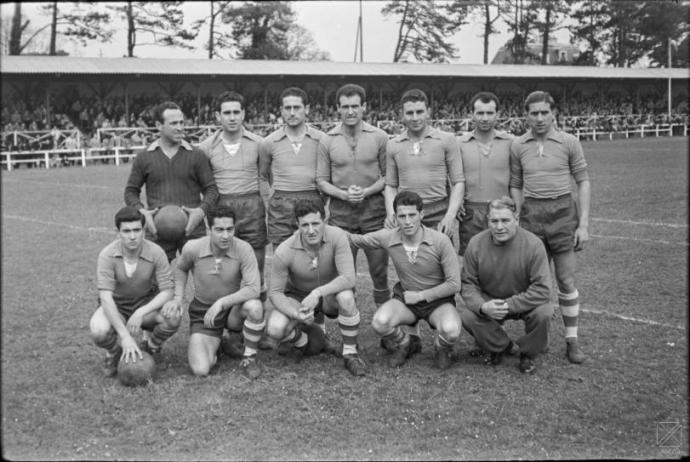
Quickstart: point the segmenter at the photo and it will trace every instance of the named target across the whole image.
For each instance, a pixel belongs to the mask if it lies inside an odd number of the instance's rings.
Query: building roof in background
[[[0,61],[0,72],[3,76],[20,75],[149,75],[153,76],[168,75],[208,76],[216,75],[264,76],[366,76],[488,78],[531,78],[632,79],[668,79],[670,70],[663,68],[617,68],[549,65],[495,65],[412,63],[361,63],[318,61],[234,60],[131,58],[91,58],[48,56],[1,56]],[[690,70],[686,68],[673,68],[670,72],[672,79],[690,79]]]

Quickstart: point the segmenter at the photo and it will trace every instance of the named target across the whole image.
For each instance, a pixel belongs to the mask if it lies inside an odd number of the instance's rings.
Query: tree
[[[110,23],[110,15],[99,11],[95,10],[93,4],[86,9],[82,9],[79,2],[73,3],[73,8],[67,13],[62,12],[58,6],[58,2],[56,1],[42,7],[45,12],[51,15],[50,30],[51,28],[49,55],[56,55],[57,37],[58,34],[71,38],[75,38],[85,46],[88,40],[93,40],[110,41],[114,31],[103,28],[104,24]],[[60,31],[59,26],[65,26],[64,30]],[[60,3],[60,7],[64,7],[64,3]]]
[[[690,5],[670,2],[655,2],[647,1],[640,10],[640,18],[637,29],[640,36],[644,38],[646,49],[650,50],[648,55],[652,66],[659,67],[668,66],[669,41],[676,43],[681,42],[688,36],[688,16],[690,12]],[[687,51],[684,55],[677,53],[671,53],[674,58],[673,65],[683,67],[683,61],[687,64]]]
[[[192,28],[197,35],[200,31],[201,27],[207,23],[209,24],[209,33],[205,48],[208,52],[208,58],[212,59],[215,57],[223,58],[218,50],[219,48],[229,50],[233,49],[232,37],[228,32],[222,31],[217,28],[217,21],[224,11],[231,3],[231,1],[225,1],[217,2],[210,0],[210,14],[207,16],[194,22]]]
[[[192,49],[190,42],[196,38],[196,32],[188,31],[184,26],[184,19],[180,1],[158,2],[136,2],[128,1],[122,6],[108,6],[127,22],[127,57],[134,57],[134,50],[137,45],[162,45],[177,46]],[[137,41],[137,33],[142,33],[150,35],[154,41],[142,43]]]
[[[488,65],[489,51],[489,41],[490,35],[497,33],[499,31],[494,27],[494,23],[500,18],[500,11],[501,3],[497,0],[483,0],[474,6],[474,13],[483,23],[483,63]],[[491,9],[496,8],[496,13],[492,18]]]
[[[287,54],[291,60],[322,61],[330,61],[330,53],[319,49],[310,31],[303,27],[297,24],[293,24],[288,31],[287,36]]]
[[[527,0],[510,0],[510,2],[505,2],[501,13],[504,21],[508,26],[508,31],[513,31],[513,37],[505,44],[510,51],[514,64],[523,64],[536,57],[529,49],[528,44],[534,29],[537,18],[536,9],[531,1]]]
[[[638,2],[629,2],[618,1],[609,3],[609,18],[605,25],[602,39],[606,56],[606,64],[611,64],[617,67],[630,67],[646,54],[645,44],[637,29],[641,14],[643,4]]]
[[[579,65],[594,66],[599,63],[598,56],[603,53],[603,48],[602,37],[605,26],[609,18],[608,0],[587,0],[581,1],[569,0],[569,4],[571,8],[571,17],[575,23],[568,28],[571,34],[571,43],[574,44],[584,45],[585,49],[579,55],[574,64]]]
[[[457,58],[457,48],[448,40],[466,23],[465,19],[471,8],[466,2],[459,0],[452,1],[431,0],[423,2],[419,2],[412,0],[393,0],[386,4],[381,11],[387,17],[393,16],[398,17],[399,31],[393,58],[393,62],[404,62],[412,58],[420,62],[447,62]]]
[[[222,15],[223,23],[232,25],[232,41],[238,52],[238,57],[242,59],[273,59],[284,60],[289,59],[287,52],[287,34],[294,21],[294,12],[288,2],[280,1],[276,2],[246,2],[239,6],[225,8]]]
[[[547,64],[549,49],[549,43],[554,32],[565,27],[563,24],[566,16],[570,9],[568,4],[563,0],[543,0],[543,1],[533,4],[541,14],[541,19],[535,19],[535,29],[540,32],[542,42],[541,59],[541,65]]]

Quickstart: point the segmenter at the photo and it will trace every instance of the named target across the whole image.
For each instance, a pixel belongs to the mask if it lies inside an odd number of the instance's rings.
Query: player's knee
[[[371,326],[376,332],[380,334],[389,330],[393,327],[391,317],[386,313],[379,310],[373,315]]]
[[[571,293],[576,290],[575,285],[575,278],[571,275],[557,276],[557,281],[558,287],[560,292],[565,293]]]
[[[263,305],[259,299],[252,299],[247,301],[243,305],[243,311],[246,317],[255,322],[260,322],[263,318],[264,315],[263,310]]]
[[[438,330],[441,335],[448,340],[454,340],[459,338],[461,330],[461,323],[460,319],[444,319],[440,324]]]
[[[265,331],[266,335],[274,339],[280,340],[284,337],[286,328],[286,324],[278,320],[276,316],[270,316],[266,324]]]
[[[204,377],[209,375],[211,367],[211,365],[206,363],[196,362],[192,362],[190,365],[190,369],[193,375],[199,377]]]
[[[346,315],[352,315],[356,311],[356,307],[355,298],[353,291],[349,290],[339,292],[336,296],[336,301],[338,302],[339,312]]]
[[[90,320],[89,326],[91,338],[96,342],[104,340],[109,334],[112,328],[112,327],[105,317],[98,316],[95,313]]]
[[[175,313],[169,316],[164,316],[162,324],[166,329],[172,330],[176,330],[180,327],[181,321],[181,316],[179,313]]]
[[[548,303],[538,307],[533,310],[531,314],[538,323],[549,322],[552,317],[554,313],[554,309],[552,304]]]

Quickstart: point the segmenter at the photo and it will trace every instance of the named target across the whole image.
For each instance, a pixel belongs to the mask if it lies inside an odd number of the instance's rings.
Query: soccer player
[[[488,229],[481,232],[471,239],[464,255],[464,264],[462,270],[462,297],[467,308],[461,312],[462,325],[475,339],[482,349],[490,353],[486,364],[499,365],[504,355],[520,353],[519,370],[524,373],[533,373],[536,368],[533,360],[547,346],[549,322],[553,314],[553,307],[550,303],[551,280],[547,254],[541,240],[530,232],[520,228],[515,203],[511,198],[504,196],[489,202],[488,207]],[[526,334],[513,343],[501,325],[508,319],[524,320]]]
[[[155,108],[154,115],[159,133],[159,138],[149,145],[147,149],[138,153],[134,160],[124,193],[125,204],[138,208],[146,218],[146,235],[151,238],[165,250],[168,260],[174,259],[177,253],[188,240],[205,236],[206,228],[203,219],[209,208],[214,205],[218,197],[218,192],[210,166],[206,157],[184,140],[184,116],[179,106],[172,102],[163,102]],[[170,204],[181,206],[189,215],[184,238],[177,242],[168,242],[159,240],[153,218],[158,208]],[[146,186],[146,198],[148,209],[142,202],[140,196],[142,186]]]
[[[106,246],[99,254],[97,266],[97,284],[99,292],[100,305],[90,319],[90,333],[96,345],[106,350],[103,373],[110,378],[116,374],[118,363],[121,357],[128,362],[143,358],[141,350],[151,353],[160,366],[160,351],[163,343],[177,331],[181,318],[179,313],[163,309],[163,304],[173,297],[173,283],[170,267],[164,251],[156,244],[144,238],[145,217],[137,208],[127,206],[121,209],[115,214],[115,224],[118,231],[118,238]],[[151,333],[144,335],[143,346],[138,346],[136,338],[144,331]]]
[[[193,374],[197,376],[207,376],[217,363],[217,357],[224,328],[237,332],[241,331],[244,338],[244,357],[239,365],[246,377],[253,379],[260,375],[261,369],[256,358],[259,340],[265,326],[262,304],[259,299],[260,281],[256,259],[250,245],[234,236],[236,219],[234,211],[226,207],[212,208],[208,216],[210,231],[208,236],[190,241],[184,246],[174,269],[175,289],[174,299],[166,304],[167,309],[181,311],[183,299],[189,273],[193,274],[194,298],[189,306],[190,334],[188,349],[188,361]]]
[[[458,215],[459,225],[459,255],[463,254],[469,241],[474,235],[487,228],[487,205],[492,199],[509,195],[510,168],[509,164],[510,146],[513,136],[495,128],[498,118],[499,98],[491,92],[478,92],[470,101],[474,130],[458,138],[464,173],[466,181],[464,202]]]
[[[510,189],[520,215],[520,225],[542,239],[549,255],[553,259],[558,289],[558,298],[565,326],[566,354],[571,363],[580,364],[585,360],[585,356],[580,350],[577,343],[579,306],[579,293],[575,285],[576,260],[574,251],[583,249],[589,238],[588,229],[590,202],[590,183],[586,163],[581,144],[576,138],[557,129],[554,123],[554,100],[548,92],[536,91],[529,94],[525,101],[525,110],[530,130],[512,142],[510,157],[511,180]],[[576,181],[579,204],[573,199],[571,192],[571,177]]]
[[[245,113],[243,96],[235,92],[227,91],[219,94],[214,103],[216,110],[215,115],[221,127],[216,133],[202,142],[198,147],[209,159],[219,193],[218,206],[229,207],[235,211],[237,218],[235,225],[235,236],[249,243],[252,247],[256,258],[261,279],[262,297],[265,301],[264,267],[265,259],[265,248],[267,243],[266,216],[265,206],[260,193],[259,174],[259,146],[262,138],[245,129],[243,125]]]
[[[260,145],[259,173],[261,178],[269,183],[273,190],[267,210],[267,223],[269,239],[275,249],[295,232],[294,205],[300,199],[322,200],[316,185],[316,162],[319,143],[324,133],[308,125],[306,121],[309,110],[307,93],[296,87],[289,87],[282,92],[280,96],[282,117],[285,122],[284,126],[267,136]]]
[[[336,95],[337,106],[341,117],[341,122],[324,136],[319,146],[317,161],[317,185],[322,192],[330,197],[330,215],[328,223],[352,233],[367,233],[383,228],[386,215],[385,200],[382,192],[385,185],[386,149],[388,138],[385,132],[363,121],[363,117],[366,110],[366,92],[360,85],[346,84],[337,90]],[[365,251],[374,288],[374,301],[378,307],[390,298],[387,279],[387,253],[382,249],[371,249]],[[352,247],[353,257],[356,263],[357,249]]]
[[[395,227],[396,214],[393,205],[394,198],[399,191],[413,191],[423,199],[424,208],[423,224],[451,236],[456,215],[462,204],[465,184],[462,162],[455,136],[429,126],[430,111],[428,99],[425,93],[417,89],[410,89],[401,96],[402,120],[406,130],[388,142],[385,195],[387,216],[385,224],[387,228]],[[422,351],[418,325],[413,333],[412,352]],[[384,340],[381,345],[390,351],[392,346]],[[450,181],[450,194],[448,194],[448,185]]]
[[[410,335],[399,326],[416,324],[420,319],[426,320],[430,326],[438,331],[434,345],[434,365],[443,370],[450,366],[452,349],[461,332],[461,318],[456,309],[454,296],[461,288],[459,263],[451,241],[445,234],[423,225],[424,214],[422,197],[411,191],[401,191],[394,199],[393,203],[398,227],[361,235],[348,234],[351,244],[361,248],[381,248],[388,252],[400,281],[393,288],[393,298],[381,306],[374,314],[372,326],[377,333],[396,347],[388,362],[392,367],[400,367],[411,355]]]
[[[297,362],[301,360],[308,342],[307,334],[297,327],[300,323],[311,325],[316,314],[320,312],[331,318],[337,317],[343,341],[342,354],[345,368],[354,376],[364,376],[368,366],[358,354],[357,344],[360,321],[360,314],[356,306],[353,290],[355,283],[355,270],[346,232],[336,227],[325,224],[325,211],[322,201],[299,200],[295,205],[295,215],[299,230],[278,247],[273,257],[270,282],[269,297],[274,307],[268,318],[266,329],[269,336],[280,342],[289,342],[294,346],[289,353]]]

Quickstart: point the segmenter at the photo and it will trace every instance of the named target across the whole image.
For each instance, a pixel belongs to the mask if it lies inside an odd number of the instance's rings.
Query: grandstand
[[[563,66],[363,63],[230,60],[41,57],[31,56],[3,56],[2,61],[2,161],[5,169],[23,163],[49,166],[70,162],[82,163],[112,159],[117,163],[130,157],[137,148],[156,135],[150,109],[165,98],[177,101],[183,108],[190,141],[197,142],[214,130],[212,96],[224,90],[237,90],[247,98],[246,125],[259,134],[267,134],[281,123],[277,97],[286,86],[301,86],[310,95],[310,120],[325,130],[337,122],[334,97],[337,87],[347,82],[359,83],[368,91],[368,121],[393,134],[399,131],[397,104],[399,96],[408,88],[417,87],[427,92],[431,101],[433,124],[445,130],[460,133],[471,129],[468,104],[472,94],[482,90],[494,91],[502,100],[501,127],[516,134],[524,132],[522,102],[526,94],[536,89],[549,90],[557,101],[560,126],[582,138],[676,135],[687,134],[689,69],[612,68]],[[668,109],[668,82],[671,81],[671,113]]]

